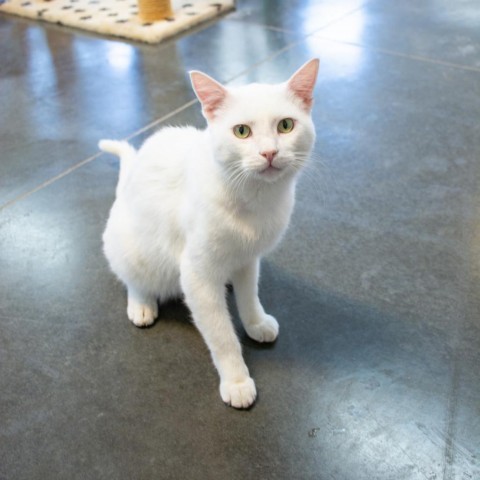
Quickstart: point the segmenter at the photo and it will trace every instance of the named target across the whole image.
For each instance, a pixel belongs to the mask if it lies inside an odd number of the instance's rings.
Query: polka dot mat
[[[165,20],[151,23],[143,22],[138,16],[138,5],[136,0],[0,0],[0,11],[34,19],[96,32],[102,34],[121,37],[149,43],[157,43],[165,39],[222,14],[235,8],[235,0],[217,0],[211,1],[193,0],[189,3],[173,1],[174,16]]]

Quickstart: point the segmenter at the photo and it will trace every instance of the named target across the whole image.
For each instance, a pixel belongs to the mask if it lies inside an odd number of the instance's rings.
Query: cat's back
[[[165,197],[174,198],[174,202],[178,202],[177,196],[183,196],[182,192],[185,188],[185,184],[193,159],[198,159],[199,155],[208,155],[208,143],[205,137],[206,132],[189,126],[190,127],[166,127],[158,131],[147,139],[138,151],[136,161],[132,164],[125,192],[126,198],[144,201],[148,204],[153,200],[169,200]]]
[[[191,126],[184,127],[166,127],[158,131],[146,140],[140,149],[138,154],[143,164],[150,167],[160,167],[172,169],[181,168],[187,163],[192,154],[199,153],[204,150],[206,145],[205,138],[205,131],[203,131]]]

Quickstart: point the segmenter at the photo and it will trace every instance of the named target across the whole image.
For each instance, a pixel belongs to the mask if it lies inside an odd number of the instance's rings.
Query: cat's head
[[[238,181],[252,179],[273,183],[282,178],[294,176],[307,160],[315,139],[315,131],[311,116],[311,110],[313,103],[313,92],[320,63],[317,59],[313,59],[300,68],[287,82],[273,85],[265,84],[252,84],[241,87],[225,87],[207,75],[197,71],[190,72],[193,88],[202,105],[202,111],[208,123],[214,148],[215,158],[232,180]]]

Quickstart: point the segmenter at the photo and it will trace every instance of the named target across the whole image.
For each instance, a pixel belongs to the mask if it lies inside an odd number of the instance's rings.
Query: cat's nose
[[[268,151],[260,152],[260,155],[267,159],[267,160],[269,163],[271,165],[274,159],[274,158],[278,152],[277,150],[272,150]]]

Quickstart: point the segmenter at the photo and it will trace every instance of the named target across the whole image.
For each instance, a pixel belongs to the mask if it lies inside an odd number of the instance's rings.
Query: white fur
[[[120,156],[121,164],[116,196],[103,237],[105,254],[113,271],[128,289],[128,317],[136,326],[146,326],[153,323],[158,313],[157,300],[164,301],[170,298],[184,296],[197,326],[207,343],[220,376],[220,391],[223,401],[237,408],[246,408],[254,402],[256,395],[255,385],[242,358],[241,349],[229,316],[225,296],[225,286],[229,281],[233,284],[241,319],[249,336],[260,342],[273,342],[278,335],[278,324],[272,316],[266,314],[258,298],[259,259],[277,244],[288,225],[294,202],[294,190],[298,170],[306,160],[314,141],[315,134],[309,111],[286,84],[276,85],[253,85],[226,89],[221,105],[215,104],[215,116],[210,115],[208,128],[202,131],[191,127],[179,128],[165,128],[151,136],[137,153],[128,143],[102,140],[99,148]],[[277,133],[277,123],[284,118],[293,118],[297,122],[291,134]],[[253,134],[247,139],[237,139],[232,130],[236,124],[249,124]],[[269,163],[259,152],[279,150],[272,164],[279,170],[267,169]]]

